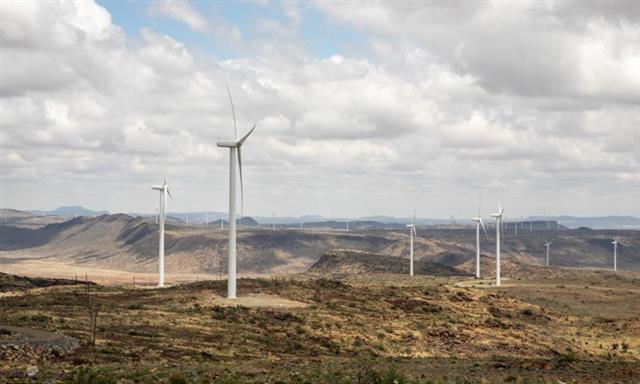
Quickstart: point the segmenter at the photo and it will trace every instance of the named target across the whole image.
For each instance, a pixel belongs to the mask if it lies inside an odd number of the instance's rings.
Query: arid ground
[[[520,276],[506,280],[502,288],[493,287],[490,280],[476,280],[471,278],[410,276],[390,274],[297,274],[281,278],[239,279],[240,299],[234,303],[224,299],[225,281],[203,281],[162,289],[107,286],[91,287],[88,294],[82,285],[23,290],[0,298],[0,324],[17,325],[50,331],[79,339],[83,345],[73,353],[6,352],[0,369],[6,380],[32,382],[21,375],[30,364],[39,367],[38,381],[53,379],[74,383],[97,382],[174,382],[321,382],[435,382],[630,383],[640,381],[640,276],[632,273],[613,275],[607,271],[559,269],[553,272],[541,266],[531,271],[529,280]],[[91,345],[89,306],[97,308],[96,345]],[[90,381],[99,376],[107,381]]]

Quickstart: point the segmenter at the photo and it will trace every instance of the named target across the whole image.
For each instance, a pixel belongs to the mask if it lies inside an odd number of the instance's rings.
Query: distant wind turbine
[[[412,223],[407,225],[410,229],[410,276],[414,275],[413,263],[414,253],[414,237],[417,237],[415,225],[415,215],[414,213]]]
[[[550,246],[552,243],[552,241],[546,241],[545,239],[546,255],[546,265],[548,268],[549,264],[549,254]]]
[[[498,204],[498,213],[491,214],[491,217],[496,217],[496,286],[501,286],[500,263],[500,239],[501,225],[504,209],[500,207],[500,204]]]
[[[235,135],[235,139],[219,141],[217,147],[229,148],[230,152],[230,161],[229,212],[228,216],[229,226],[228,266],[228,279],[227,298],[232,299],[236,299],[236,184],[237,180],[236,175],[236,166],[238,166],[240,182],[241,204],[241,217],[243,209],[243,184],[241,154],[241,147],[244,142],[255,129],[255,125],[250,129],[248,133],[239,138],[236,122],[235,112],[231,95],[228,86],[227,90],[232,111]]]
[[[165,275],[164,266],[164,231],[166,215],[167,199],[167,195],[169,195],[173,201],[173,199],[170,190],[165,177],[161,185],[153,185],[151,189],[160,191],[159,218],[159,270],[158,287],[164,287],[164,280]]]
[[[618,242],[616,238],[614,236],[613,239],[612,243],[614,247],[614,253],[613,270],[616,271],[617,271],[617,250]]]
[[[476,278],[480,278],[480,228],[481,226],[486,236],[487,236],[487,232],[485,227],[483,223],[481,212],[481,206],[479,202],[479,211],[477,217],[472,218],[476,223]]]

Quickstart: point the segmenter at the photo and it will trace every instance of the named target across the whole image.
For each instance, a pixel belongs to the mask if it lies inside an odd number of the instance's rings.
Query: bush
[[[169,381],[170,384],[188,384],[188,382],[186,378],[180,374],[179,373],[175,373],[170,376]]]
[[[394,366],[390,366],[386,371],[382,372],[376,370],[372,370],[367,373],[363,382],[375,384],[407,384],[408,381],[405,375],[401,372]]]
[[[525,316],[526,316],[530,317],[534,315],[534,312],[529,308],[524,308],[526,309],[522,310],[522,314]]]
[[[116,379],[109,373],[105,372],[89,367],[85,367],[78,370],[70,381],[67,381],[67,383],[72,384],[116,384]]]

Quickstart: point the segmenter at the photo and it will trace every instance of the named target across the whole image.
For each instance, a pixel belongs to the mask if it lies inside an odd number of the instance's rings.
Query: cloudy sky
[[[482,190],[485,215],[501,199],[511,217],[548,213],[581,215],[640,214],[640,2],[410,2],[343,2],[77,1],[5,1],[1,3],[2,206],[23,209],[51,209],[64,204],[124,212],[153,212],[158,197],[149,187],[166,175],[176,199],[170,210],[227,210],[228,152],[215,146],[217,140],[234,134],[225,84],[232,90],[241,132],[257,123],[257,130],[244,145],[245,214],[365,216],[375,214],[409,216],[415,209],[419,217],[468,217],[477,211],[477,191]]]

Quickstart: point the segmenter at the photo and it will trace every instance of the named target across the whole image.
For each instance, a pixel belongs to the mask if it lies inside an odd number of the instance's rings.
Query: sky
[[[340,217],[379,215],[464,218],[477,215],[480,193],[485,217],[502,201],[507,217],[538,215],[640,215],[640,2],[624,1],[470,2],[192,1],[5,1],[1,1],[1,144],[0,204],[7,209],[50,209],[70,204],[117,212],[154,212],[158,194],[149,187],[166,177],[176,201],[170,202],[170,211],[226,211],[228,206],[229,150],[215,147],[218,139],[233,136],[233,121],[225,86],[232,91],[240,133],[258,126],[242,148],[246,215],[277,216],[311,214]]]

